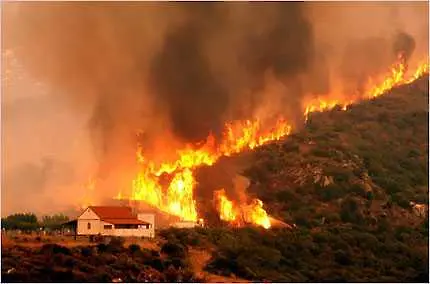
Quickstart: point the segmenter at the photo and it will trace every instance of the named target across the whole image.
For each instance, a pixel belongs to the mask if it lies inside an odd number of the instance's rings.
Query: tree
[[[39,226],[39,224],[36,215],[32,213],[19,213],[11,215],[10,215],[5,218],[2,218],[2,228],[6,229],[7,230],[15,230],[32,231],[36,230]]]
[[[70,220],[69,219],[68,217],[62,214],[54,214],[56,215],[49,216],[47,215],[42,217],[42,226],[49,229],[54,230],[60,228],[62,224],[63,224]]]

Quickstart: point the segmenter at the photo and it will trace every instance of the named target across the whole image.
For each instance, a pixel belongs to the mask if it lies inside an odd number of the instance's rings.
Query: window
[[[108,230],[112,229],[112,225],[104,225],[104,229],[108,229]]]
[[[138,227],[138,225],[130,224],[119,224],[115,225],[115,228],[118,229],[137,229]]]
[[[87,229],[90,230],[91,228],[91,223],[88,222],[87,225]]]

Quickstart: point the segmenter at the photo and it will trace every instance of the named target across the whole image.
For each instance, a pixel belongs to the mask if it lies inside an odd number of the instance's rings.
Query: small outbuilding
[[[153,223],[147,222],[155,219],[147,214],[141,215],[142,218],[138,215],[133,214],[132,208],[125,206],[90,206],[76,219],[76,231],[77,235],[84,235],[88,236],[92,235],[113,236],[120,236],[125,237],[129,236],[138,237],[146,237],[153,238],[155,232]]]

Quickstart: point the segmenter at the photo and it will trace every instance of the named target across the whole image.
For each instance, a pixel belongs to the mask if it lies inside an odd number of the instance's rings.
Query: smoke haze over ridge
[[[282,114],[298,126],[302,118],[301,103],[304,95],[327,94],[333,91],[352,92],[368,76],[385,70],[396,58],[396,49],[407,49],[410,63],[428,57],[428,4],[419,2],[357,3],[194,3],[95,2],[29,3],[3,3],[3,55],[8,50],[8,59],[3,59],[3,69],[11,69],[10,78],[2,88],[2,125],[4,141],[2,183],[2,213],[25,209],[43,211],[51,199],[65,206],[75,198],[68,189],[82,186],[84,176],[95,175],[103,181],[101,196],[112,196],[121,188],[129,187],[135,158],[136,132],[142,131],[150,153],[156,157],[164,146],[201,141],[211,132],[220,137],[224,122],[235,119],[259,118],[269,123],[275,115]],[[18,196],[28,193],[42,201],[33,204],[20,204]],[[43,160],[47,157],[55,162],[62,173],[49,173]],[[24,71],[8,66],[14,57]],[[32,85],[34,80],[48,86],[42,91]],[[17,182],[23,175],[29,177],[26,185]],[[18,111],[27,105],[28,111]]]

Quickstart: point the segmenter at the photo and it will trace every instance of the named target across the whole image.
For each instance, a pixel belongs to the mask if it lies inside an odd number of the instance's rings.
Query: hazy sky
[[[217,132],[225,120],[234,118],[263,117],[276,113],[284,114],[293,121],[302,115],[299,111],[302,97],[309,94],[328,94],[336,88],[346,91],[357,87],[357,82],[370,74],[385,70],[395,58],[392,49],[394,38],[400,30],[414,38],[415,46],[411,64],[428,56],[428,2],[354,3],[308,2],[304,4],[233,4],[201,5],[138,3],[126,4],[76,3],[70,2],[42,4],[26,2],[2,4],[2,152],[2,215],[17,211],[34,211],[39,213],[62,210],[77,204],[84,194],[84,185],[90,176],[97,176],[105,181],[97,188],[101,196],[110,197],[121,188],[130,187],[136,146],[135,132],[145,130],[152,157],[159,158],[161,146],[200,139],[211,130]]]

